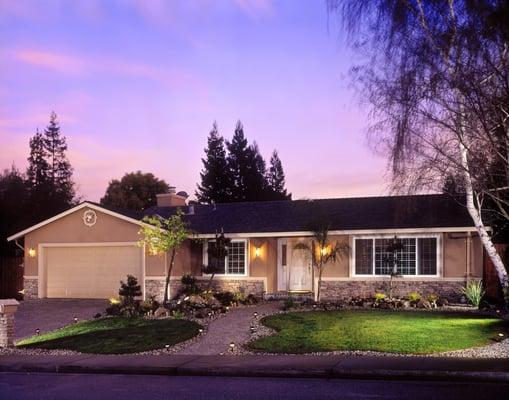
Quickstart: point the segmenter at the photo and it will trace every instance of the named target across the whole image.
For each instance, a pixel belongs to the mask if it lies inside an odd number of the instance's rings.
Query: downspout
[[[467,232],[466,245],[466,283],[468,284],[469,279],[471,275],[471,232]]]
[[[19,244],[17,239],[16,238],[14,242],[15,244],[15,245],[23,251],[23,255],[25,251],[24,247]]]

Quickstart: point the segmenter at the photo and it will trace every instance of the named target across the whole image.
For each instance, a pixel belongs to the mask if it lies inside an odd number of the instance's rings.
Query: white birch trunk
[[[481,212],[476,207],[474,200],[474,195],[470,172],[468,162],[468,151],[464,144],[460,142],[461,162],[464,171],[465,179],[466,203],[467,209],[473,221],[482,243],[496,270],[500,283],[504,289],[508,284],[508,275],[502,260],[495,247],[482,220]]]

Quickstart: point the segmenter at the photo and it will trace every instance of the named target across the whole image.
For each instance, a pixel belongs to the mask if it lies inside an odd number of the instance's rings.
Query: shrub
[[[426,299],[433,307],[437,307],[437,303],[439,299],[439,297],[435,294],[431,294],[427,296]]]
[[[245,303],[246,299],[246,296],[244,292],[240,291],[233,293],[234,297],[234,302],[239,303]]]
[[[194,294],[199,294],[200,290],[196,283],[196,278],[190,274],[182,275],[181,282],[183,286],[182,290],[183,294],[189,295]]]
[[[378,304],[386,298],[386,295],[383,293],[375,293],[374,298],[376,304]]]
[[[288,310],[294,307],[295,306],[295,302],[292,296],[290,295],[285,299],[283,305],[283,310]]]
[[[218,292],[214,294],[214,297],[220,302],[222,306],[230,306],[235,300],[235,294],[229,291],[224,291],[222,292]]]
[[[155,300],[155,296],[149,296],[148,298],[140,303],[140,310],[143,314],[147,314],[151,312],[154,312],[160,306],[159,301]]]
[[[465,296],[472,305],[479,308],[480,304],[485,293],[482,287],[482,281],[469,281],[466,286],[461,289],[461,293]]]
[[[127,317],[134,317],[139,315],[139,301],[134,298],[138,297],[142,295],[141,287],[138,283],[137,278],[131,275],[127,275],[127,282],[120,281],[121,286],[119,290],[120,302],[119,306],[120,310],[120,314]]]
[[[172,317],[175,319],[183,319],[185,316],[184,312],[183,312],[179,310],[174,310],[172,313]]]
[[[421,300],[421,295],[417,292],[413,292],[409,293],[408,299],[411,303],[415,304]]]

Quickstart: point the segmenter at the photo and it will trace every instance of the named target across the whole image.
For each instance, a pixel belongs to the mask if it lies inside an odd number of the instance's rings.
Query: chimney
[[[168,193],[156,194],[157,202],[157,206],[160,207],[183,206],[187,205],[186,204],[186,200],[188,196],[186,192],[181,191],[181,192],[176,193],[176,187],[169,187]]]

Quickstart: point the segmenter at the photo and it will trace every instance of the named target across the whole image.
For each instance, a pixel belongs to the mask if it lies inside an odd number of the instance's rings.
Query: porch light
[[[28,252],[29,257],[33,257],[32,258],[36,256],[36,250],[34,248],[30,248],[28,251]]]
[[[255,257],[260,257],[261,253],[261,247],[255,247],[254,251]]]

